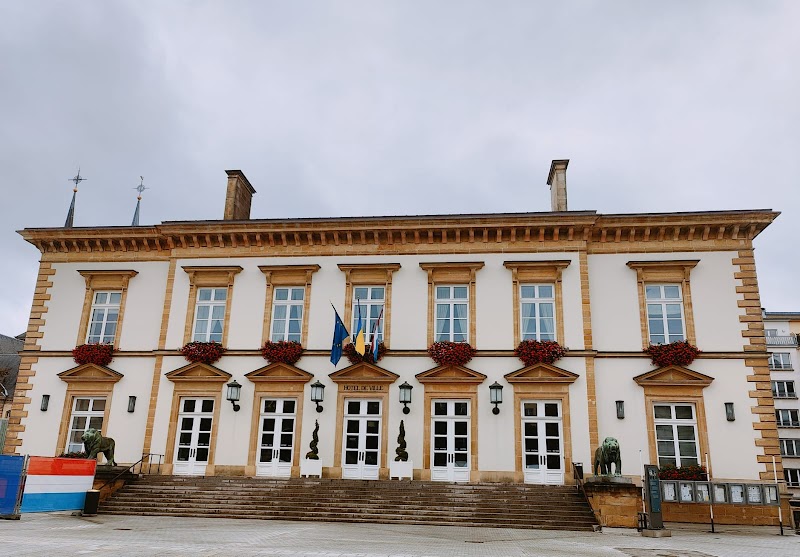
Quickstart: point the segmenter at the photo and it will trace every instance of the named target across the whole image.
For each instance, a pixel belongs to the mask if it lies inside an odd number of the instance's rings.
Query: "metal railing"
[[[145,466],[147,466],[147,474],[151,474],[153,466],[156,466],[156,474],[159,474],[163,461],[164,455],[160,454],[148,453],[149,454],[144,454],[140,460],[132,464],[114,477],[103,484],[99,489],[100,491],[107,486],[112,484],[117,480],[128,473],[136,475],[140,475],[144,473]],[[157,459],[153,457],[158,457],[158,462],[152,462]],[[136,469],[137,465],[139,468],[137,473]]]
[[[780,336],[774,336],[766,335],[766,342],[767,346],[797,346],[798,343],[796,335]]]

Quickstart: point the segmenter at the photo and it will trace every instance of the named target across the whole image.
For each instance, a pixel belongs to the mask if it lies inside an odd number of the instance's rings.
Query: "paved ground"
[[[40,556],[166,557],[179,556],[205,557],[209,556],[346,557],[458,557],[464,556],[531,557],[611,556],[620,557],[706,557],[711,556],[800,557],[800,537],[789,531],[785,537],[778,536],[777,528],[743,528],[723,526],[717,534],[708,533],[707,528],[679,526],[670,538],[653,539],[643,538],[634,531],[607,528],[603,533],[582,533],[480,528],[345,524],[310,522],[210,519],[188,519],[161,517],[132,517],[101,515],[94,518],[77,518],[64,513],[23,515],[22,521],[0,521],[0,555],[17,557]]]

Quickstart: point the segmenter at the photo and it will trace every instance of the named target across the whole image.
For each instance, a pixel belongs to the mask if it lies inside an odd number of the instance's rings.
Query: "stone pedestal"
[[[631,479],[623,476],[594,476],[586,479],[584,486],[586,494],[601,526],[614,527],[636,528],[638,515],[642,510],[641,488],[635,485]]]

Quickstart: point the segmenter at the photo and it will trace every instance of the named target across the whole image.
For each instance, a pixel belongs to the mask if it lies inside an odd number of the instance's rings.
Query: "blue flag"
[[[330,361],[335,365],[337,365],[342,356],[343,348],[343,341],[349,338],[349,334],[345,326],[334,307],[335,315],[335,324],[333,336]]]

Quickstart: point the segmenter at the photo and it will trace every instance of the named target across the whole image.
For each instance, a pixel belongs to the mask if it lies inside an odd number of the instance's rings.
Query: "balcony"
[[[771,336],[767,335],[766,338],[766,342],[767,346],[779,346],[796,347],[798,344],[796,335],[780,336]]]

